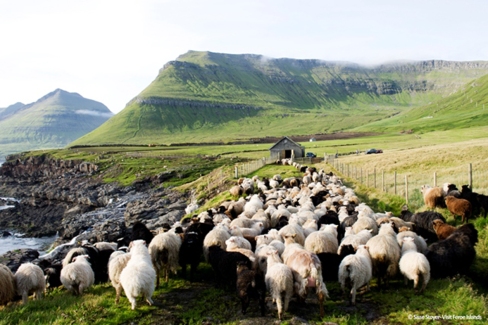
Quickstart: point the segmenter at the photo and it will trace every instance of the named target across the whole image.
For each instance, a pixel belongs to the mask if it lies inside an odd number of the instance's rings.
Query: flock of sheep
[[[23,264],[14,275],[7,267],[0,265],[0,304],[5,304],[19,294],[26,304],[30,293],[34,292],[38,300],[46,289],[46,279],[50,287],[62,285],[78,296],[93,284],[110,280],[116,292],[117,304],[123,290],[133,309],[136,308],[136,297],[143,297],[151,306],[153,292],[160,283],[160,276],[167,282],[169,276],[181,268],[182,276],[187,277],[187,265],[190,265],[190,280],[193,280],[202,259],[212,266],[219,284],[225,288],[236,291],[242,303],[242,313],[246,313],[251,301],[256,300],[263,315],[266,309],[265,299],[269,294],[276,305],[278,319],[283,318],[292,297],[303,302],[310,291],[316,293],[320,315],[324,316],[323,304],[328,296],[326,282],[338,281],[351,304],[355,304],[357,292],[362,288],[369,289],[371,278],[376,277],[378,286],[387,286],[389,281],[401,273],[406,281],[413,280],[413,288],[419,292],[425,291],[431,277],[444,277],[467,272],[476,255],[477,231],[468,221],[474,205],[451,185],[444,188],[422,188],[426,206],[433,209],[444,204],[453,214],[461,216],[466,223],[457,228],[449,225],[441,214],[431,210],[412,214],[405,206],[400,216],[395,217],[390,213],[377,213],[358,199],[353,190],[344,186],[340,178],[335,175],[310,167],[292,164],[303,173],[303,177],[282,178],[279,174],[271,178],[242,178],[229,191],[236,199],[222,202],[219,206],[164,228],[155,236],[141,223],[134,225],[131,244],[126,252],[109,243],[88,244],[72,249],[64,258],[62,266]]]

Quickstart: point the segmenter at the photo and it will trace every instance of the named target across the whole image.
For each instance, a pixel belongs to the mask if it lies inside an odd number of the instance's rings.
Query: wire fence
[[[472,190],[473,186],[473,175],[475,174],[471,163],[457,168],[458,172],[456,174],[448,173],[450,174],[433,172],[430,176],[424,173],[399,173],[392,171],[377,170],[376,168],[364,168],[349,164],[341,163],[338,159],[334,159],[331,164],[335,169],[345,176],[351,178],[368,187],[377,189],[383,192],[398,195],[404,197],[406,203],[409,203],[410,198],[419,195],[422,185],[429,185],[434,187],[441,186],[445,183],[456,184],[460,190],[461,185],[468,185]]]

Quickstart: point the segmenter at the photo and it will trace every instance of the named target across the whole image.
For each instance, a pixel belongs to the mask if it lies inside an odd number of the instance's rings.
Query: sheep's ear
[[[292,238],[295,238],[296,236],[296,234],[291,235]]]

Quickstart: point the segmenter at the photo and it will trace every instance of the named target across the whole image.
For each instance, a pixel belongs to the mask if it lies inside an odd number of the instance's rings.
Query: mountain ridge
[[[97,127],[114,114],[102,103],[83,97],[77,93],[71,93],[60,89],[56,89],[40,98],[36,101],[26,105],[14,104],[5,109],[0,111],[0,156],[4,156],[13,153],[37,149],[60,148],[64,146]]]

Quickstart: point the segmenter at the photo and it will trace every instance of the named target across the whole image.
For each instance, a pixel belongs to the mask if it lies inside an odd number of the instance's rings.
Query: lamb
[[[299,296],[299,299],[305,300],[308,293],[308,288],[312,287],[315,288],[319,304],[321,317],[324,317],[324,311],[323,304],[327,296],[328,298],[328,292],[322,277],[322,270],[321,263],[317,255],[310,252],[302,248],[297,247],[289,253],[284,261],[287,266],[289,266],[293,273],[295,293]]]
[[[276,250],[272,249],[267,251],[267,269],[265,277],[266,286],[272,297],[274,303],[276,301],[279,321],[281,321],[288,308],[289,302],[293,294],[294,289],[293,274],[291,269],[287,265],[283,264]]]
[[[337,225],[323,225],[323,229],[316,231],[312,233],[307,237],[306,237],[304,245],[305,249],[315,254],[322,253],[337,253],[338,249],[337,229]]]
[[[460,198],[457,198],[453,196],[446,196],[445,198],[445,202],[448,209],[454,217],[458,215],[462,217],[462,221],[463,223],[467,223],[470,216],[471,216],[472,212],[472,206],[470,202],[468,200]]]
[[[178,266],[179,251],[182,243],[181,237],[172,231],[168,231],[157,235],[156,235],[150,243],[148,247],[149,254],[150,254],[152,263],[156,271],[156,288],[159,288],[161,270],[165,278],[165,282],[168,282],[169,278],[169,273],[172,272],[176,274]]]
[[[265,312],[265,304],[266,288],[263,277],[258,275],[255,271],[249,268],[246,262],[239,261],[237,264],[237,268],[236,272],[237,274],[236,287],[238,296],[241,301],[241,308],[242,314],[245,314],[249,305],[251,298],[258,298],[260,307],[261,315],[264,316]]]
[[[6,266],[0,263],[0,305],[5,305],[9,302],[12,301],[16,294],[16,285],[15,278],[11,270]]]
[[[414,280],[414,290],[417,291],[417,287],[421,276],[422,278],[422,286],[419,293],[422,293],[425,289],[430,279],[430,265],[425,255],[421,253],[417,252],[417,248],[414,242],[414,238],[410,237],[403,238],[402,253],[399,263],[399,267],[402,274],[404,275],[405,283],[407,286],[408,280]]]
[[[28,297],[30,293],[34,292],[34,298],[37,300],[41,299],[44,291],[45,291],[45,281],[44,274],[41,268],[34,264],[29,262],[21,264],[14,276],[17,290],[17,293],[22,296],[23,304],[26,304],[28,301]]]
[[[398,268],[398,264],[400,257],[400,247],[397,242],[395,233],[392,224],[388,223],[381,226],[378,234],[370,239],[365,245],[369,247],[369,251],[373,264],[373,273],[378,279],[378,286],[380,286],[383,280],[387,286],[390,278],[396,275]]]
[[[131,303],[132,310],[134,310],[136,306],[136,298],[142,295],[150,305],[154,304],[151,298],[155,288],[156,273],[153,267],[150,254],[144,240],[137,240],[132,242],[129,247],[131,255],[131,257],[126,266],[122,271],[120,275],[120,282],[128,299]]]
[[[67,290],[72,292],[75,295],[82,295],[83,291],[89,287],[94,284],[95,276],[93,271],[88,261],[89,255],[79,255],[74,258],[73,262],[63,267],[61,271],[61,276],[60,278],[63,285]]]
[[[433,221],[433,227],[439,240],[441,240],[445,239],[455,231],[456,227],[455,227],[443,222],[442,220],[437,219]]]
[[[430,245],[426,253],[426,256],[430,264],[432,277],[437,278],[452,276],[458,274],[466,274],[474,260],[476,255],[475,245],[478,241],[478,233],[473,224],[468,223],[463,225],[458,228],[448,237],[444,240],[439,241]]]
[[[120,282],[120,274],[127,264],[131,257],[131,253],[123,253],[118,254],[110,260],[108,268],[109,272],[109,277],[111,281],[112,285],[116,291],[116,296],[115,303],[118,304],[122,290],[122,286]]]
[[[365,285],[366,285],[368,291],[370,288],[369,284],[372,278],[373,269],[371,257],[368,251],[368,246],[360,245],[355,254],[345,256],[339,266],[338,280],[344,293],[346,288],[346,284],[350,284],[351,290],[350,292],[351,296],[350,304],[355,305],[356,301],[356,294],[358,289]]]

